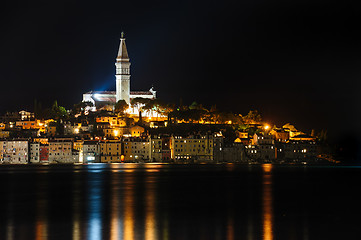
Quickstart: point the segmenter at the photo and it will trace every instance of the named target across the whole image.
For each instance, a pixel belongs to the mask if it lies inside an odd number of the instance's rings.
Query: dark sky
[[[1,99],[0,112],[11,110],[31,109],[34,99],[38,99],[46,105],[57,99],[59,104],[69,108],[82,99],[82,93],[91,90],[111,90],[115,88],[115,62],[121,30],[125,31],[128,50],[132,65],[131,90],[148,90],[153,84],[158,92],[158,97],[166,101],[190,103],[196,101],[208,106],[216,103],[218,108],[244,114],[253,109],[258,109],[266,120],[280,125],[289,122],[304,131],[327,129],[332,132],[337,133],[359,128],[361,121],[360,101],[361,55],[361,8],[350,1],[263,1],[259,0],[245,1],[235,0],[163,1],[22,1],[7,0],[0,8],[1,28],[0,57]]]

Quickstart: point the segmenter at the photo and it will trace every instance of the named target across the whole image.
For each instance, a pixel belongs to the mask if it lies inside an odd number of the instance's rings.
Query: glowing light
[[[113,133],[115,137],[118,137],[120,133],[120,131],[118,130],[114,130]]]
[[[267,123],[264,127],[265,130],[269,130],[270,128],[270,127]]]
[[[126,187],[124,191],[124,205],[123,203],[124,208],[124,212],[123,239],[126,240],[134,240],[134,208],[133,208],[135,200],[134,197],[135,197],[133,188],[131,187]],[[133,186],[134,184],[134,179],[133,175],[127,175],[129,174],[125,175],[124,182],[125,186]],[[133,170],[134,172],[134,169],[130,169],[128,170]]]
[[[156,188],[155,181],[153,175],[147,175],[146,188],[147,192],[145,201],[145,205],[146,209],[145,208],[146,213],[145,220],[145,240],[154,240],[158,239],[156,228],[157,223],[156,222],[156,215],[155,217],[156,209]]]
[[[97,100],[100,100],[101,96],[100,94],[94,94],[94,98]]]
[[[264,174],[263,175],[263,239],[266,240],[273,240],[273,211],[272,206],[273,202],[272,195],[272,174],[271,176],[272,168],[272,164],[264,164],[262,166]]]

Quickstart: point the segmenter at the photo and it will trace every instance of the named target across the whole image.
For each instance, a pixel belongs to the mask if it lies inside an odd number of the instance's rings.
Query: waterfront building
[[[162,139],[158,136],[150,138],[151,148],[151,161],[156,162],[161,162],[162,160]]]
[[[130,161],[134,162],[143,161],[149,161],[151,158],[151,147],[150,143],[148,139],[134,138],[132,138],[131,141],[130,155],[129,157]]]
[[[153,136],[149,139],[150,145],[150,161],[153,162],[167,162],[171,161],[172,157],[171,156],[171,147],[170,149],[171,142],[171,138],[167,136]]]
[[[122,145],[120,141],[117,141],[107,140],[105,141],[101,141],[100,144],[100,161],[105,163],[116,162],[121,162],[124,160],[124,156],[122,159]]]
[[[130,140],[132,139],[128,138],[124,138],[126,139],[123,139],[122,143],[123,147],[123,151],[122,153],[124,156],[124,160],[127,161],[131,161],[132,159],[131,157],[132,153],[132,149],[131,151],[132,146],[132,142]]]
[[[40,161],[40,143],[38,142],[33,142],[29,144],[30,151],[29,158],[30,163],[39,163]]]
[[[4,159],[5,147],[4,149],[5,144],[5,141],[0,141],[0,163],[2,163]]]
[[[83,151],[82,149],[83,155],[83,162],[86,163],[91,163],[100,162],[100,154],[101,154],[100,150],[100,146],[99,142],[95,141],[84,141],[83,146]]]
[[[69,139],[57,139],[53,140],[49,140],[49,162],[52,163],[71,163],[78,162],[78,159],[74,158],[73,153],[73,141]]]
[[[29,148],[28,140],[7,140],[3,141],[0,141],[0,145],[1,149],[0,150],[2,153],[2,160],[4,163],[15,164],[24,164],[28,163],[28,158]]]
[[[83,145],[84,141],[82,140],[77,140],[73,142],[73,149],[77,150],[78,151],[82,151],[83,149]]]
[[[41,143],[40,141],[40,163],[49,163],[49,144],[47,143]]]
[[[284,157],[285,159],[290,160],[305,159],[309,159],[313,158],[317,156],[317,146],[315,142],[316,141],[298,141],[290,140],[285,144],[283,145]]]
[[[213,160],[213,137],[209,135],[205,135],[203,136],[191,136],[183,138],[182,136],[172,136],[170,143],[171,155],[172,159],[176,160],[186,160],[190,159],[197,160],[204,160],[209,161]]]
[[[246,146],[246,152],[248,156],[252,159],[261,159],[267,161],[265,162],[270,161],[275,159],[276,157],[276,151],[274,139],[272,135],[267,133],[262,134],[258,133],[260,134],[254,134],[251,145]]]
[[[230,145],[223,147],[222,151],[222,157],[221,162],[232,162],[230,163],[239,162],[245,162],[246,160],[245,156],[244,145],[241,143],[234,143]]]

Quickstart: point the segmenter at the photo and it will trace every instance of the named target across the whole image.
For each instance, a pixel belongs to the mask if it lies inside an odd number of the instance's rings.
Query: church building
[[[126,103],[130,105],[131,100],[138,97],[142,98],[155,99],[156,97],[156,92],[151,87],[149,91],[130,91],[130,60],[126,46],[124,35],[123,31],[120,40],[120,44],[118,53],[115,64],[116,68],[116,75],[115,73],[116,81],[116,91],[91,91],[83,94],[83,102],[89,101],[93,103],[95,107],[94,110],[98,106],[108,104],[114,104],[120,100],[125,100]]]

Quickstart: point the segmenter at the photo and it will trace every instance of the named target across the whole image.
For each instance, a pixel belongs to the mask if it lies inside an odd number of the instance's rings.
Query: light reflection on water
[[[89,191],[87,200],[88,204],[88,212],[89,216],[88,220],[87,239],[92,240],[101,240],[102,238],[102,201],[102,182],[103,184],[102,174],[89,174],[87,184],[88,184],[87,189]]]
[[[149,174],[149,175],[146,176],[145,183],[146,192],[145,203],[145,240],[154,240],[158,239],[156,231],[158,229],[157,224],[157,220],[155,215],[156,211],[156,184],[157,180],[156,177]]]
[[[120,188],[121,182],[119,174],[114,174],[114,173],[118,172],[112,168],[117,168],[116,167],[116,165],[111,165],[112,169],[111,182],[112,186],[111,191],[111,212],[110,223],[111,221],[110,228],[111,226],[110,233],[110,240],[116,240],[121,239],[121,236],[123,236],[123,226],[122,219],[120,215],[121,208],[122,203],[120,201]]]
[[[144,240],[197,239],[213,240],[218,239],[232,240],[241,239],[256,240],[260,239],[269,240],[278,239],[277,224],[284,218],[291,222],[281,223],[289,228],[283,228],[281,234],[287,235],[287,239],[311,239],[310,219],[307,215],[309,206],[305,204],[306,196],[299,205],[303,216],[297,219],[287,215],[288,211],[297,216],[292,208],[278,210],[275,204],[282,198],[275,198],[276,190],[288,185],[277,180],[277,166],[266,164],[254,166],[240,166],[236,164],[193,166],[188,167],[163,164],[92,164],[66,167],[43,166],[35,171],[23,169],[19,171],[12,167],[9,175],[3,168],[0,175],[2,182],[8,182],[1,195],[0,204],[1,210],[0,239],[14,240],[21,239],[46,239],[131,240],[140,239]],[[303,169],[296,174],[307,174],[309,169]],[[287,194],[282,195],[278,192],[278,197],[287,198]],[[25,229],[23,234],[17,229]]]
[[[273,205],[272,200],[273,202],[272,191],[272,164],[264,164],[262,165],[263,171],[263,239],[266,240],[273,240]]]
[[[73,197],[72,201],[73,209],[73,220],[72,229],[73,227],[72,235],[72,239],[74,240],[78,240],[82,239],[81,235],[80,216],[80,207],[81,201],[80,194],[79,190],[80,190],[79,174],[75,174],[74,176],[73,191]]]
[[[123,204],[124,212],[124,232],[123,239],[126,240],[130,240],[134,239],[134,210],[133,210],[135,202],[134,195],[135,187],[134,182],[135,184],[135,175],[125,174],[124,177],[124,189],[123,187],[124,193],[124,206]]]
[[[42,181],[37,184],[37,189],[36,194],[37,192],[36,211],[36,228],[35,232],[36,234],[35,239],[38,240],[48,239],[48,225],[47,214],[48,198],[46,194],[48,189],[48,184],[47,179],[45,175],[40,176],[43,181]]]

